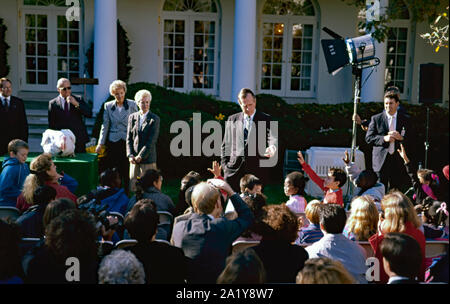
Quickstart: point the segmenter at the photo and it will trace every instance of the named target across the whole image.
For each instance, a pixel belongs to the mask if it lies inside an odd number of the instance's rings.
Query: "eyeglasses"
[[[71,90],[71,86],[68,87],[60,88],[61,90],[66,91],[67,90]]]

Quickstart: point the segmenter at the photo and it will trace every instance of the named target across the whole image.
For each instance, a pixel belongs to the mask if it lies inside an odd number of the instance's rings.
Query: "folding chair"
[[[157,211],[157,212],[159,216],[159,225],[162,225],[167,224],[172,225],[173,221],[173,216],[170,212],[164,211]]]
[[[232,245],[232,252],[233,254],[244,250],[247,248],[253,247],[256,246],[261,242],[259,241],[235,241]]]
[[[0,219],[7,220],[5,219],[9,218],[14,221],[19,217],[21,213],[20,210],[14,207],[2,206],[0,206]]]
[[[124,239],[126,240],[122,240],[116,243],[115,248],[116,249],[123,249],[129,247],[131,247],[137,244],[137,240],[131,239]]]

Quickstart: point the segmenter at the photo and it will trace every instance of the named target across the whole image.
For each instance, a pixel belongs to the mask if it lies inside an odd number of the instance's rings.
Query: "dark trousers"
[[[106,153],[107,153],[105,161],[105,168],[114,168],[114,167],[118,169],[122,179],[124,189],[126,193],[128,193],[129,187],[129,161],[126,155],[126,144],[125,140],[120,140],[116,142],[106,141]]]
[[[403,191],[410,186],[405,181],[406,172],[405,168],[404,163],[399,153],[396,152],[392,155],[388,153],[381,169],[377,174],[380,180],[385,186],[386,194],[389,190],[396,189]]]
[[[262,183],[263,189],[268,181],[268,168],[261,168],[259,165],[259,160],[253,160],[250,162],[244,161],[238,171],[231,176],[229,176],[225,171],[225,177],[224,175],[225,180],[231,187],[235,192],[241,192],[240,185],[240,180],[244,175],[249,174],[255,175]]]

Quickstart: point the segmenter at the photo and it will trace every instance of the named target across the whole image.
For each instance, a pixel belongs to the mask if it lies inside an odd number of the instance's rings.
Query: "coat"
[[[129,116],[127,132],[127,140],[126,153],[128,157],[133,156],[137,157],[140,156],[142,160],[141,160],[140,164],[147,164],[156,163],[157,158],[156,153],[156,143],[159,135],[160,119],[157,115],[149,111],[141,127],[139,124],[140,117],[140,112],[133,113]]]
[[[25,109],[23,101],[21,99],[14,96],[10,96],[10,103],[9,108],[4,107],[1,101],[1,96],[0,99],[0,126],[1,130],[3,130],[0,134],[0,154],[3,154],[7,152],[7,147],[9,142],[14,139],[20,139],[28,143],[28,123]]]

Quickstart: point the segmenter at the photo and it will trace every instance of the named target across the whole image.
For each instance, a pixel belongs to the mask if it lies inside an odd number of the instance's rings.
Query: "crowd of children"
[[[365,259],[367,255],[358,242],[369,241],[375,257],[383,261],[379,283],[415,283],[427,280],[448,282],[448,253],[430,262],[425,257],[426,240],[448,240],[448,189],[444,189],[437,173],[428,169],[414,170],[403,146],[398,152],[404,161],[415,192],[412,200],[399,191],[386,192],[383,184],[377,182],[377,175],[371,170],[359,171],[349,159],[347,151],[343,158],[345,169],[332,168],[324,179],[318,176],[299,152],[298,160],[305,172],[292,172],[286,175],[283,189],[287,199],[279,205],[268,205],[263,185],[257,176],[248,173],[241,179],[239,196],[223,181],[220,165],[216,161],[209,170],[219,182],[203,183],[199,173],[191,171],[182,178],[177,205],[162,191],[163,177],[159,170],[149,169],[138,179],[136,194],[129,199],[121,185],[121,176],[116,169],[108,169],[100,174],[100,187],[78,198],[74,194],[78,182],[66,174],[59,174],[50,154],[41,154],[27,166],[28,144],[20,140],[12,140],[8,147],[8,156],[3,163],[0,179],[0,206],[17,207],[23,214],[14,222],[0,218],[0,237],[7,242],[0,242],[0,283],[64,282],[62,258],[78,253],[86,262],[87,274],[80,281],[91,283],[184,283],[194,282],[192,271],[198,281],[199,269],[192,270],[198,256],[190,254],[197,250],[199,255],[217,241],[218,230],[186,231],[202,223],[200,227],[218,226],[229,227],[238,237],[223,245],[225,252],[214,251],[224,259],[213,266],[224,271],[214,274],[207,283],[367,283]],[[96,204],[99,209],[116,215],[96,223],[88,213],[79,210]],[[307,201],[305,187],[309,179],[323,189],[323,198]],[[348,178],[357,187],[346,214],[342,189]],[[121,252],[113,248],[122,239],[136,239],[136,245]],[[255,247],[236,252],[232,251],[232,243],[254,241]],[[24,250],[22,238],[40,238],[38,243]],[[168,223],[159,222],[160,211],[170,213],[174,220]],[[169,276],[161,267],[165,260],[173,266]],[[198,189],[210,189],[212,184],[215,190],[208,195]],[[139,278],[129,278],[129,271],[135,271]],[[205,202],[216,199],[217,203],[207,207]],[[448,181],[448,166],[442,171]],[[178,229],[174,240],[173,230],[182,226],[187,228]],[[45,263],[51,264],[45,272]]]

